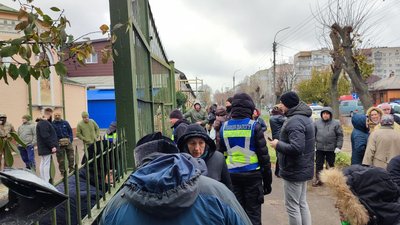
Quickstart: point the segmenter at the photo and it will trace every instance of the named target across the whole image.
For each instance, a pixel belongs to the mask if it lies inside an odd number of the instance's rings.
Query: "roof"
[[[68,84],[77,86],[81,86],[86,87],[86,85],[78,82],[76,81],[74,81],[68,78],[64,77],[63,80],[65,84]]]
[[[95,90],[88,90],[87,93],[87,99],[88,101],[103,100],[115,100],[115,93],[114,89],[97,89]]]
[[[99,89],[113,89],[114,87],[114,77],[112,76],[88,76],[86,77],[68,77],[69,80],[83,84],[85,84],[88,88]]]
[[[187,78],[185,74],[181,71],[176,68],[175,67],[175,72],[179,74],[180,81],[181,80],[187,80]],[[194,96],[196,99],[196,96],[190,84],[188,83],[190,82],[185,82],[186,87],[189,89],[193,97]]]
[[[10,7],[4,5],[0,3],[0,11],[4,12],[17,13],[18,13],[18,11]]]
[[[370,88],[372,90],[389,90],[400,89],[400,76],[391,76],[393,77],[384,78],[372,84]]]

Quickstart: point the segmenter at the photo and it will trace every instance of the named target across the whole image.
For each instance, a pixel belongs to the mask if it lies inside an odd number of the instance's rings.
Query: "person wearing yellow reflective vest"
[[[171,140],[172,140],[177,144],[179,138],[184,134],[186,129],[190,123],[185,119],[184,120],[183,115],[180,110],[176,109],[172,111],[171,112],[169,116],[172,131]]]
[[[109,142],[114,143],[117,139],[117,123],[118,122],[114,121],[109,125],[109,127],[106,132],[105,137]]]
[[[233,186],[233,192],[254,225],[261,225],[261,205],[264,201],[264,196],[271,192],[272,175],[269,155],[264,135],[260,124],[251,119],[255,106],[253,101],[249,95],[244,93],[239,93],[234,96],[232,102],[231,119],[224,123],[220,131],[221,142],[220,145],[220,151],[224,152],[227,156],[226,161]]]

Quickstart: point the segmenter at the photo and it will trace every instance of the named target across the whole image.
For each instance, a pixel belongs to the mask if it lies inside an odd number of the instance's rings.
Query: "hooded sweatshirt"
[[[130,175],[125,185],[113,198],[108,204],[103,213],[100,224],[135,224],[148,225],[172,224],[176,225],[197,224],[251,224],[246,214],[237,201],[234,195],[221,183],[201,175],[192,160],[193,158],[186,154],[166,154],[157,157]]]
[[[315,135],[316,149],[319,151],[333,151],[337,148],[341,149],[343,144],[343,133],[342,128],[339,121],[333,119],[333,110],[329,107],[324,107],[321,112],[321,118],[314,123],[315,127]],[[328,112],[330,115],[330,119],[325,121],[322,117],[323,112]]]

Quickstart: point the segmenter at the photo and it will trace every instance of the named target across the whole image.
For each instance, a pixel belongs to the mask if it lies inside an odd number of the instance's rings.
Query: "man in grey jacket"
[[[22,141],[26,144],[26,148],[22,147],[23,146],[18,146],[18,149],[20,152],[21,157],[25,164],[27,169],[31,169],[35,170],[35,160],[34,147],[36,144],[36,128],[35,124],[31,121],[31,116],[29,115],[24,115],[22,118],[22,124],[18,129],[18,134]]]
[[[340,152],[343,144],[343,133],[342,128],[339,121],[333,119],[333,110],[329,107],[324,107],[321,112],[321,118],[314,123],[315,127],[316,153],[316,178],[313,183],[314,188],[322,184],[319,178],[319,174],[323,169],[324,162],[326,161],[329,167],[334,167],[335,158],[335,154]]]

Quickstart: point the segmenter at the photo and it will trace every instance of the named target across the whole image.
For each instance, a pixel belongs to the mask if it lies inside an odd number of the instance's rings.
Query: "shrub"
[[[351,165],[351,157],[349,153],[345,152],[341,152],[337,154],[336,153],[335,166],[340,167],[346,167]]]

